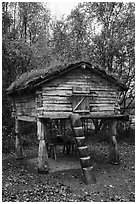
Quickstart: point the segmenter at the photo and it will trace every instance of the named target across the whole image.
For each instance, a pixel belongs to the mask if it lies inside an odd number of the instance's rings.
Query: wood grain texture
[[[43,87],[43,92],[42,96],[43,102],[43,106],[45,110],[44,112],[49,111],[61,112],[66,111],[72,111],[72,108],[75,113],[75,108],[80,110],[81,111],[85,109],[86,111],[89,110],[89,105],[90,107],[90,111],[99,113],[100,112],[112,111],[113,113],[117,92],[118,92],[115,86],[111,85],[103,79],[102,79],[94,74],[91,75],[90,72],[80,69],[78,70],[74,70],[70,73],[67,74],[62,77],[57,78],[53,81],[49,82],[49,84],[45,84]],[[89,93],[89,98],[82,101],[82,96],[78,96],[80,95],[74,93],[76,95],[74,96],[73,97],[73,93],[76,88],[77,86],[79,90],[90,90]]]
[[[35,116],[38,114],[43,114],[45,115],[49,113],[54,115],[54,113],[59,115],[59,113],[68,113],[72,112],[75,108],[81,111],[85,110],[93,113],[100,114],[98,113],[105,114],[107,113],[112,114],[114,111],[114,107],[117,99],[116,98],[119,92],[118,93],[117,87],[99,76],[93,73],[91,73],[87,70],[79,68],[60,76],[52,80],[47,83],[43,84],[41,88],[37,90],[35,96],[30,94],[31,95],[21,96],[16,98],[14,107],[15,109],[13,115],[26,116]],[[76,91],[76,93],[72,90],[84,90],[88,90],[88,97],[81,102],[80,102],[86,93],[84,91],[79,93]],[[41,107],[43,110],[38,109]],[[78,94],[83,94],[81,96]]]

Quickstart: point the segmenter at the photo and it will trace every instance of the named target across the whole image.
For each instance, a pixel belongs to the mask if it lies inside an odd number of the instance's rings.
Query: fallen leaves
[[[108,145],[105,143],[95,143],[90,145],[91,154],[95,164],[97,181],[96,185],[86,185],[83,183],[77,170],[74,170],[59,172],[55,174],[41,175],[37,174],[37,172],[24,161],[16,161],[13,156],[7,156],[3,161],[3,177],[2,196],[3,202],[63,202],[65,201],[74,202],[126,202],[135,201],[135,174],[135,168],[134,161],[135,157],[134,152],[135,147],[126,143],[118,144],[118,147],[121,161],[119,166],[114,166],[108,163],[109,154],[108,149]],[[28,154],[31,155],[31,152]]]

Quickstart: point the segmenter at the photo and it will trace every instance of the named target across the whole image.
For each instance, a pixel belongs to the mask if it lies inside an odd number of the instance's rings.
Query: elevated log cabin
[[[78,63],[66,65],[67,64],[36,70],[34,70],[29,73],[26,73],[22,75],[14,82],[11,85],[7,90],[9,95],[12,96],[13,102],[13,116],[17,116],[21,120],[35,121],[37,117],[41,116],[54,118],[55,117],[69,117],[70,113],[91,113],[97,115],[111,115],[115,114],[115,108],[118,104],[119,96],[120,98],[121,93],[127,90],[126,86],[112,76],[108,75],[105,71],[93,66],[89,63],[85,62],[78,62]]]
[[[45,123],[43,120],[50,119],[64,119],[69,118],[71,114],[78,114],[83,117],[86,115],[86,117],[97,118],[101,118],[114,119],[122,117],[117,110],[119,106],[119,99],[122,93],[127,90],[127,87],[121,82],[112,76],[108,74],[102,69],[89,63],[90,62],[79,61],[79,62],[68,64],[62,64],[50,67],[46,67],[23,74],[15,81],[11,84],[7,91],[13,100],[13,111],[12,115],[15,117],[16,143],[16,147],[19,157],[23,156],[22,155],[20,144],[19,129],[19,121],[37,122],[37,131],[39,142],[39,159],[38,166],[41,171],[45,168],[45,164],[47,161],[47,157],[45,154],[45,145],[44,141]]]

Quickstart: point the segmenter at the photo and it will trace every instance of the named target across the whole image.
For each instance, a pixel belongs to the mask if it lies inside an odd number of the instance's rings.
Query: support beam
[[[22,159],[23,157],[23,150],[22,146],[21,135],[19,133],[19,121],[16,117],[15,119],[15,127],[16,141],[15,141],[16,155],[17,159]]]
[[[41,121],[43,120],[37,119],[37,133],[39,142],[38,157],[38,173],[48,173],[49,169],[48,160],[48,156],[45,140],[45,130],[44,123]]]
[[[109,136],[108,134],[109,143],[110,147],[109,145],[110,157],[110,162],[113,164],[118,165],[120,163],[119,158],[118,147],[116,137],[117,133],[116,128],[117,122],[116,120],[112,120],[110,121],[109,119],[108,124],[108,132]]]

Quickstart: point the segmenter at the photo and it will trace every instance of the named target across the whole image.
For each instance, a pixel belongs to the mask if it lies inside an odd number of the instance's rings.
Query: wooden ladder
[[[84,133],[83,127],[82,126],[82,122],[78,114],[71,114],[70,117],[72,128],[74,135],[78,151],[78,153],[80,161],[83,177],[85,183],[88,184],[95,183],[96,181],[94,169],[92,165],[91,159],[89,155],[88,148],[86,144],[86,139]]]

